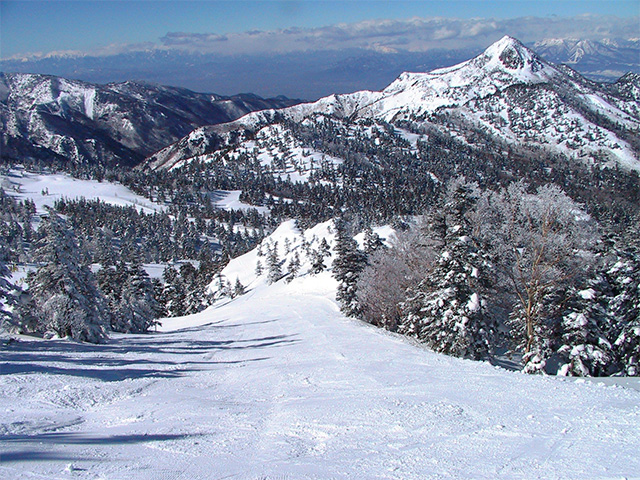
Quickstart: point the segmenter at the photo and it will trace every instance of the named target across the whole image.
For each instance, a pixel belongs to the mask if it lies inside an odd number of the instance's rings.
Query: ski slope
[[[640,392],[630,389],[508,372],[484,363],[456,359],[429,352],[407,340],[341,316],[334,301],[335,283],[328,272],[270,285],[258,282],[247,294],[193,316],[164,320],[162,332],[146,335],[114,335],[109,344],[95,346],[63,340],[45,341],[24,339],[3,346],[0,373],[0,479],[303,479],[462,479],[529,478],[570,479],[640,478]]]

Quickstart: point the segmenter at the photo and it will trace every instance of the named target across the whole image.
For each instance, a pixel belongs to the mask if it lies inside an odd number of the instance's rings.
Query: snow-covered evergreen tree
[[[331,256],[331,250],[326,238],[324,236],[320,242],[318,251],[322,256],[324,258]]]
[[[276,242],[274,246],[269,251],[267,255],[268,282],[271,284],[276,282],[282,278],[281,261],[278,254],[278,247]]]
[[[175,268],[167,266],[163,272],[163,279],[165,283],[162,298],[162,302],[164,305],[166,310],[167,316],[172,317],[184,315],[186,311],[186,288],[182,279]]]
[[[120,301],[114,312],[112,323],[113,330],[128,333],[143,333],[148,331],[152,327],[160,323],[156,320],[161,310],[155,298],[152,284],[147,273],[140,264],[133,264],[129,268],[127,279],[122,288]]]
[[[602,277],[590,282],[589,288],[577,291],[575,287],[571,287],[571,291],[563,297],[568,298],[558,329],[556,350],[560,357],[560,363],[557,374],[565,376],[605,376],[614,372],[616,356],[611,342],[608,337],[612,331],[613,320],[606,308],[607,299],[606,294],[607,287],[606,282]]]
[[[337,299],[341,306],[341,311],[348,316],[358,316],[360,312],[360,307],[357,298],[357,284],[359,276],[366,264],[366,256],[358,249],[357,242],[349,235],[343,222],[336,222],[336,231],[335,258],[333,262],[333,276],[338,282],[337,295]]]
[[[4,260],[5,256],[3,253],[4,247],[0,245],[0,330],[14,331],[19,329],[19,317],[16,311],[18,304],[19,289],[9,281],[10,273],[9,269],[6,265]]]
[[[374,232],[372,228],[369,225],[364,232],[364,251],[367,256],[371,255],[381,248],[384,248],[385,246],[382,240],[378,234]]]
[[[618,260],[611,268],[608,273],[614,288],[614,295],[610,302],[611,315],[617,320],[617,337],[614,343],[617,355],[621,365],[623,373],[630,376],[640,376],[640,255],[632,249],[626,252],[622,252]]]
[[[311,260],[311,273],[315,275],[320,273],[327,268],[324,262],[325,256],[320,248],[316,250],[311,250],[310,256]]]
[[[180,266],[179,272],[182,282],[185,287],[185,299],[184,303],[185,309],[185,314],[190,314],[197,313],[203,310],[205,302],[204,293],[206,286],[199,282],[198,271],[191,262],[186,262]]]
[[[236,281],[234,285],[233,292],[233,297],[236,297],[244,295],[246,293],[246,289],[244,285],[241,282],[239,278],[236,278]]]
[[[417,287],[408,290],[408,299],[402,304],[403,320],[399,331],[416,336],[435,351],[461,357],[477,359],[487,357],[492,351],[497,334],[497,325],[491,314],[487,297],[493,268],[488,256],[471,234],[471,226],[465,215],[474,203],[472,186],[460,181],[450,185],[443,207],[434,216],[433,236],[444,235],[439,257],[432,269]]]
[[[299,271],[301,266],[299,256],[295,251],[287,267],[288,271],[287,282],[290,282],[297,277]]]
[[[29,292],[33,299],[34,316],[39,319],[39,328],[43,333],[96,343],[106,341],[109,315],[104,296],[97,289],[93,275],[87,266],[76,264],[80,257],[76,241],[71,228],[63,219],[50,212],[48,217],[44,218],[41,228],[42,237],[38,244],[37,257],[42,266],[33,274],[28,276]]]
[[[485,296],[489,271],[491,266],[486,257],[479,253],[469,236],[461,236],[445,247],[434,268],[417,288],[409,290],[407,299],[402,306],[404,317],[399,331],[413,335],[426,343],[435,351],[461,357],[477,359],[486,357],[492,350],[496,334],[496,325],[491,316]]]

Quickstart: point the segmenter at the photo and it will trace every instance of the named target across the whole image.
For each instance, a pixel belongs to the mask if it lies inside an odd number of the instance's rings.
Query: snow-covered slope
[[[77,179],[64,174],[38,174],[15,168],[11,170],[6,174],[0,176],[0,187],[8,194],[21,200],[29,199],[34,202],[38,214],[46,213],[45,207],[53,207],[56,201],[62,198],[71,199],[83,198],[89,200],[100,200],[111,205],[126,206],[134,206],[139,210],[148,213],[164,210],[165,206],[153,202],[146,198],[136,194],[123,185],[105,181],[85,180]]]
[[[143,335],[117,335],[105,346],[62,341],[23,340],[3,346],[0,374],[0,474],[3,478],[206,479],[403,479],[634,478],[640,470],[640,391],[509,372],[486,364],[437,355],[407,340],[341,316],[334,300],[335,283],[328,272],[301,275],[290,283],[282,280],[270,285],[247,272],[255,258],[244,256],[231,262],[225,274],[240,277],[250,288],[247,294],[218,304],[194,316],[163,320],[162,333]],[[287,237],[292,251],[299,247],[302,234],[291,224],[285,224],[269,239],[282,247]],[[315,235],[330,237],[329,223],[317,227]]]
[[[146,156],[179,139],[195,128],[204,125],[228,122],[255,110],[288,106],[296,102],[281,98],[266,100],[253,95],[241,95],[229,97],[197,93],[184,89],[131,82],[100,85],[44,75],[0,73],[0,117],[2,121],[2,156],[8,159],[41,158],[56,158],[75,162],[137,164]]]
[[[195,130],[190,134],[174,148],[165,149],[153,157],[152,168],[161,165],[165,168],[178,168],[193,160],[197,160],[205,163],[219,161],[225,164],[238,161],[240,157],[252,156],[269,171],[284,179],[288,178],[292,181],[307,181],[311,173],[325,164],[338,165],[342,160],[333,156],[324,154],[309,147],[305,147],[287,128],[279,124],[268,124],[249,136],[243,136],[240,141],[237,136],[232,140],[228,137],[223,137],[224,149],[218,138],[207,135],[208,127]],[[185,160],[184,155],[185,150],[191,152]]]
[[[258,247],[245,254],[230,261],[217,278],[212,281],[209,287],[210,293],[215,294],[220,291],[221,280],[223,289],[227,286],[233,286],[238,279],[248,291],[269,285],[269,276],[268,257],[270,251],[275,251],[281,268],[280,282],[295,281],[296,277],[303,278],[312,276],[311,271],[315,252],[319,250],[323,240],[326,241],[327,249],[326,256],[323,263],[329,272],[333,259],[333,248],[335,244],[335,230],[333,221],[321,223],[303,232],[298,229],[294,220],[290,220],[283,223],[272,233],[263,240]],[[288,267],[296,255],[300,263],[298,272],[294,275],[290,275]],[[256,267],[259,262],[262,272],[258,273]],[[335,289],[333,280],[329,282]]]
[[[301,104],[276,111],[264,111],[251,113],[230,124],[205,128],[193,133],[199,140],[182,140],[147,159],[151,168],[173,168],[187,160],[214,153],[244,139],[247,131],[252,134],[268,125],[285,120],[298,123],[316,121],[319,115],[329,116],[351,122],[358,119],[376,122],[411,122],[418,128],[425,126],[434,127],[453,135],[472,146],[479,133],[487,138],[482,142],[505,143],[534,150],[541,148],[552,153],[561,153],[580,161],[617,164],[627,169],[640,170],[637,134],[640,128],[640,105],[634,93],[640,86],[636,77],[628,76],[613,84],[598,84],[587,80],[566,67],[557,67],[543,60],[517,40],[507,36],[492,45],[481,55],[455,66],[426,73],[404,73],[381,92],[364,91],[342,95],[333,95],[308,104]]]

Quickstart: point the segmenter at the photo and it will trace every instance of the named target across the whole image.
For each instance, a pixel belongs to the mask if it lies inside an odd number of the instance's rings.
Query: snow
[[[0,477],[15,479],[50,478],[111,479],[330,479],[581,478],[635,478],[640,470],[640,392],[619,386],[510,372],[484,363],[443,356],[429,351],[407,339],[342,316],[335,301],[336,283],[328,270],[315,276],[305,272],[288,284],[284,279],[269,286],[252,272],[255,251],[231,261],[224,273],[242,275],[251,285],[248,293],[235,299],[221,301],[204,312],[183,318],[164,319],[158,333],[143,335],[114,334],[107,345],[82,344],[67,340],[43,340],[25,337],[3,346],[0,374]],[[301,233],[292,222],[285,222],[265,242],[277,243],[283,256],[285,238],[295,251],[303,238],[318,243],[321,237],[333,245],[334,237],[331,221]]]
[[[405,129],[397,128],[399,127],[394,127],[395,132],[401,136],[401,137],[409,142],[413,150],[417,152],[417,144],[419,140],[424,142],[427,138],[425,135],[412,133]]]
[[[240,196],[242,192],[239,190],[228,191],[221,190],[214,192],[214,205],[219,208],[227,210],[245,210],[254,209],[263,214],[268,213],[269,209],[266,207],[260,207],[251,205],[240,201]]]
[[[392,241],[396,235],[396,231],[392,226],[388,225],[378,226],[372,228],[373,233],[378,235],[383,242],[387,247],[391,247]],[[362,232],[354,236],[359,248],[363,249],[365,245],[365,232]]]
[[[286,268],[294,255],[298,253],[301,265],[299,275],[308,275],[311,268],[311,259],[302,247],[303,239],[312,247],[316,251],[324,238],[331,249],[335,242],[335,235],[332,221],[325,222],[303,232],[296,227],[294,219],[283,223],[270,235],[261,242],[262,258],[258,254],[258,248],[232,260],[221,272],[222,277],[233,285],[237,278],[247,289],[252,289],[266,285],[268,272],[266,261],[268,248],[277,244],[279,257],[283,268],[283,274],[287,273]],[[215,294],[220,280],[216,278],[210,284],[209,291]],[[264,271],[259,277],[256,273],[256,265],[260,261]],[[288,254],[284,251],[287,240],[290,246],[290,250]],[[327,258],[325,262],[326,267],[330,267],[331,259]]]
[[[596,291],[590,288],[588,289],[582,290],[578,292],[579,296],[584,299],[587,300],[592,300],[596,298]]]
[[[90,90],[86,91],[84,95],[84,101],[85,113],[88,118],[94,119],[94,104],[96,92],[95,88]]]
[[[255,289],[247,295],[194,316],[164,321],[163,333],[144,335],[115,335],[109,345],[95,346],[60,340],[45,341],[23,339],[4,348],[0,401],[2,462],[0,472],[4,478],[203,479],[217,478],[364,479],[487,478],[631,478],[640,470],[638,429],[640,425],[640,393],[632,390],[507,372],[491,365],[436,355],[399,337],[341,316],[332,297],[335,286],[328,272]]]
[[[290,131],[281,125],[275,124],[266,126],[257,132],[254,140],[246,141],[240,144],[235,150],[235,154],[244,154],[255,155],[262,165],[269,167],[282,179],[288,178],[293,182],[307,182],[312,171],[319,169],[324,162],[333,165],[343,163],[341,159],[304,147],[293,135]],[[282,162],[284,166],[278,166],[278,159]],[[226,155],[233,156],[229,152],[225,152]]]
[[[84,198],[88,200],[101,200],[108,204],[122,206],[133,206],[146,213],[164,210],[162,206],[134,193],[123,185],[104,181],[84,180],[76,179],[64,174],[38,174],[15,168],[5,175],[0,175],[0,185],[6,193],[21,200],[30,199],[34,201],[38,214],[46,213],[45,207],[52,207],[59,198],[75,199]]]
[[[479,297],[477,293],[473,293],[469,299],[469,300],[467,304],[467,309],[471,312],[475,312],[479,310],[480,308],[480,301]]]

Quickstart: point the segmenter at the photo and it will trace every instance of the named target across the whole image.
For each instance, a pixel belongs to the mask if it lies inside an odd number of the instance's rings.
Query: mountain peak
[[[435,70],[428,73],[403,73],[383,91],[383,96],[398,95],[411,96],[400,100],[409,104],[418,103],[429,111],[447,105],[460,104],[472,98],[483,98],[516,84],[530,84],[545,83],[560,74],[557,69],[543,60],[513,37],[505,36],[486,49],[483,53],[472,59],[454,66]]]
[[[535,71],[542,66],[542,62],[537,55],[526,47],[518,40],[512,37],[506,35],[487,48],[480,57],[488,60],[488,63],[500,63],[505,68],[512,70],[519,70],[525,68],[530,68]]]

